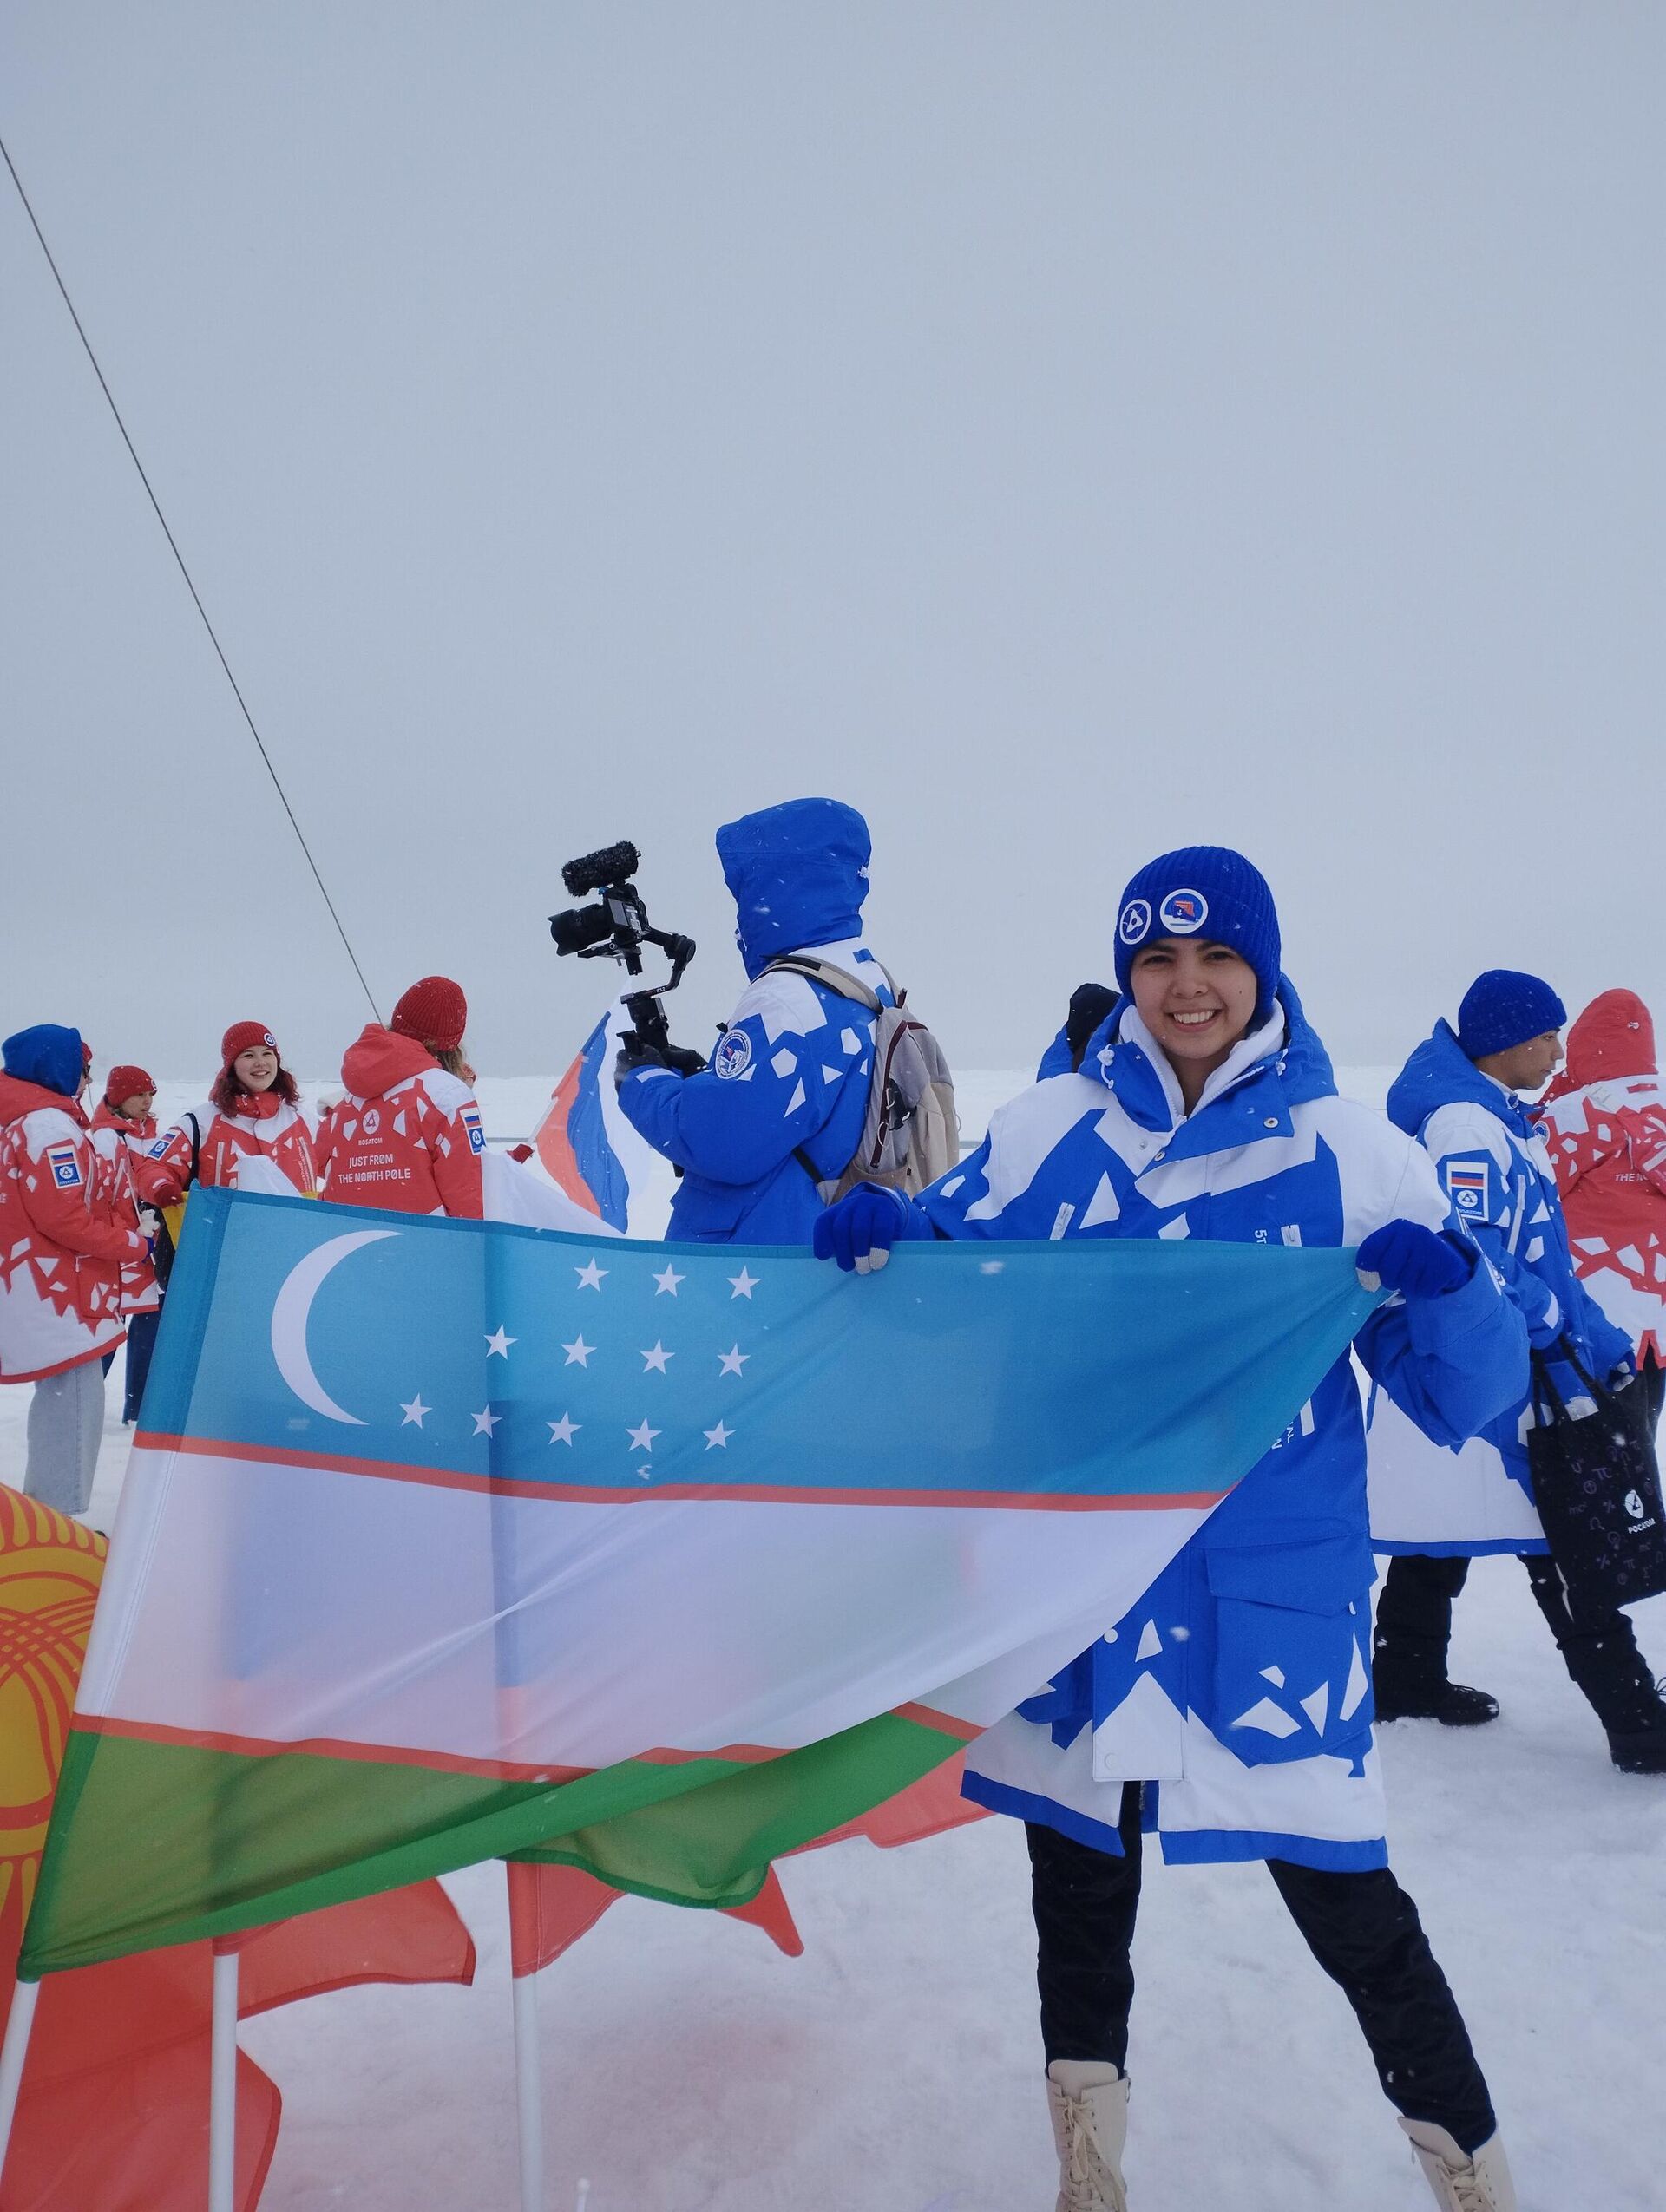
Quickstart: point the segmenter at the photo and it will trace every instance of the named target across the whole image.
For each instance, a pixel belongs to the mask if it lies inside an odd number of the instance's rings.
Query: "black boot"
[[[1408,1718],[1428,1718],[1453,1727],[1478,1726],[1497,1718],[1499,1709],[1497,1700],[1485,1691],[1444,1679],[1419,1684],[1406,1681],[1379,1662],[1375,1671],[1375,1711],[1380,1723]]]
[[[1550,1559],[1531,1556],[1524,1560],[1536,1598],[1557,1641],[1571,1679],[1590,1702],[1604,1730],[1613,1764],[1623,1772],[1666,1775],[1666,1702],[1636,1642],[1630,1619],[1617,1607],[1571,1615],[1559,1574]]]
[[[1374,1679],[1376,1718],[1383,1723],[1405,1718],[1430,1718],[1449,1726],[1477,1726],[1497,1718],[1499,1704],[1488,1692],[1449,1680],[1446,1671],[1453,1599],[1464,1586],[1468,1560],[1406,1554],[1392,1561],[1380,1593],[1374,1641]]]

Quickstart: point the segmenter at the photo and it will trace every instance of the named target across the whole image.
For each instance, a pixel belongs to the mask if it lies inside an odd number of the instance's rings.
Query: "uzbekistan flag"
[[[25,1975],[246,1927],[493,1857],[535,1852],[648,1895],[726,1908],[758,1895],[771,1862],[902,1790],[1004,1714],[1126,1611],[1308,1397],[1371,1307],[1348,1251],[1151,1241],[904,1245],[883,1274],[856,1279],[793,1249],[649,1245],[200,1188],[174,1276],[78,1698],[21,1971]]]
[[[539,1159],[552,1180],[581,1208],[623,1235],[645,1226],[633,1216],[654,1181],[658,1157],[620,1109],[612,1077],[613,1063],[626,1020],[617,1003],[607,1011],[557,1085],[549,1109],[532,1138]]]

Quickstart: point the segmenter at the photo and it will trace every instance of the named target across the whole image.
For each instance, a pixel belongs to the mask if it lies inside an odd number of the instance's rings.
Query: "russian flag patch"
[[[486,1149],[478,1107],[471,1102],[461,1109],[461,1119],[468,1137],[471,1151],[478,1155]]]
[[[76,1147],[72,1142],[63,1141],[48,1146],[43,1157],[56,1188],[62,1189],[82,1188],[83,1179]]]
[[[1449,1160],[1443,1164],[1443,1178],[1449,1200],[1463,1215],[1482,1216],[1486,1214],[1490,1168],[1486,1161]]]

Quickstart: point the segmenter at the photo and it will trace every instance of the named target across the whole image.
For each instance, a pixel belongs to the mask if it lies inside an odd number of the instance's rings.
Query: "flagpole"
[[[536,1972],[515,1973],[515,1963],[522,1948],[515,1940],[516,1925],[529,1902],[528,1889],[536,1879],[535,1868],[511,1861],[506,1862],[511,1927],[512,2002],[515,2042],[521,2212],[545,2212],[544,2140],[540,2029]]]
[[[15,1982],[11,2006],[0,2057],[0,2176],[3,2173],[39,1994],[40,1982],[19,1980]]]
[[[208,2212],[235,2212],[236,2111],[239,2002],[239,1952],[215,1950],[213,1965]]]

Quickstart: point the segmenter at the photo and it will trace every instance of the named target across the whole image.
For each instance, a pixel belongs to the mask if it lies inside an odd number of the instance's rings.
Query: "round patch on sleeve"
[[[730,1029],[718,1042],[712,1057],[712,1070],[720,1079],[734,1080],[743,1075],[751,1064],[752,1055],[752,1044],[750,1034],[744,1029]]]

